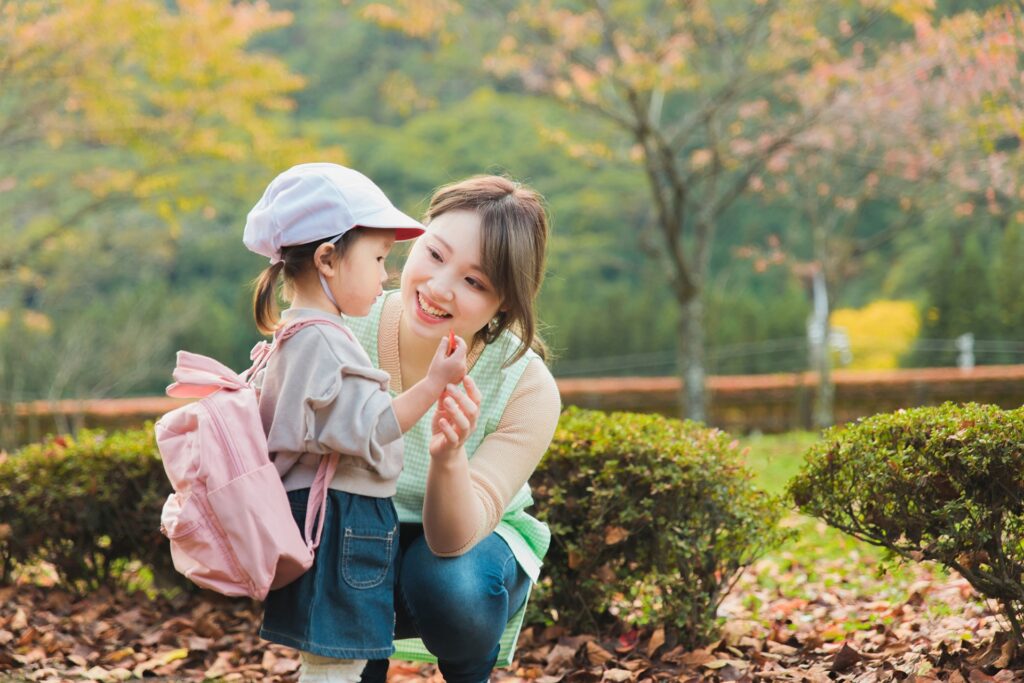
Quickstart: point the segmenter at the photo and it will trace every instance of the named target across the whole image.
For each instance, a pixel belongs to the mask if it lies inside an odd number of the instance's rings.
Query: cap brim
[[[402,241],[416,238],[425,232],[425,227],[419,222],[393,207],[388,207],[358,220],[357,226],[369,228],[392,229],[396,232],[396,241]]]

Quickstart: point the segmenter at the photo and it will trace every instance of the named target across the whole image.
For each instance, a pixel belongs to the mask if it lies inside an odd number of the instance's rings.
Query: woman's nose
[[[435,276],[429,280],[428,285],[431,298],[441,302],[450,301],[452,298],[452,287],[443,276]]]

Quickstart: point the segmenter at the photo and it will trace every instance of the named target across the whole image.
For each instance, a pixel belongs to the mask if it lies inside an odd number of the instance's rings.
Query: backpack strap
[[[350,330],[334,321],[326,318],[304,318],[278,329],[274,334],[275,344],[282,342],[292,336],[300,330],[310,325],[323,324],[331,326],[341,331],[353,341],[355,341],[355,337]]]
[[[334,477],[340,457],[338,453],[332,453],[320,458],[315,478],[310,488],[304,525],[304,537],[311,552],[319,546],[325,521],[329,486]],[[351,331],[334,321],[326,318],[306,318],[282,327],[275,332],[273,345],[261,340],[253,349],[250,356],[254,364],[240,376],[244,381],[250,382],[260,370],[264,368],[275,351],[288,339],[302,329],[311,325],[322,324],[331,326],[347,335],[353,342],[358,343]],[[315,537],[313,533],[314,520],[318,522]]]
[[[326,318],[306,318],[284,326],[275,331],[273,345],[262,340],[255,345],[251,351],[250,358],[253,362],[252,366],[239,376],[245,381],[250,383],[258,372],[265,367],[274,351],[282,345],[284,341],[291,337],[300,330],[311,325],[321,324],[331,326],[345,334],[354,342],[358,343],[351,331],[334,321]]]
[[[329,485],[333,479],[340,457],[336,452],[321,458],[314,481],[311,486],[307,506],[304,528],[304,536],[311,551],[315,551],[320,542],[325,519]],[[319,518],[315,537],[311,535],[315,517]]]

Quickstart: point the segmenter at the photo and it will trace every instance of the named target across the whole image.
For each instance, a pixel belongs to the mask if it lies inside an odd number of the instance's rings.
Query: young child
[[[261,380],[260,411],[272,458],[283,479],[296,521],[302,528],[311,485],[322,457],[339,453],[337,471],[330,483],[322,536],[312,568],[294,582],[268,594],[260,636],[302,652],[301,681],[358,681],[366,660],[385,658],[393,653],[395,558],[398,551],[398,519],[392,499],[403,463],[401,438],[445,392],[461,382],[466,371],[466,343],[459,338],[450,356],[445,340],[440,343],[425,378],[392,400],[388,390],[389,374],[374,368],[366,352],[347,331],[321,323],[300,328],[271,358]],[[254,311],[258,328],[264,333],[305,318],[326,318],[344,327],[344,316],[365,316],[382,292],[385,259],[395,240],[413,239],[423,232],[423,225],[396,209],[373,181],[353,170],[325,162],[295,166],[276,177],[248,216],[243,238],[248,249],[272,259],[255,284]],[[439,431],[455,444],[464,441],[466,428],[439,418]],[[276,289],[281,278],[290,307],[277,318]]]

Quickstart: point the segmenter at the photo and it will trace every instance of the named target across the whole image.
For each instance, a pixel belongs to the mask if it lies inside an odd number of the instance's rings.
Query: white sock
[[[362,672],[367,662],[365,659],[335,659],[301,651],[300,683],[359,683]]]

